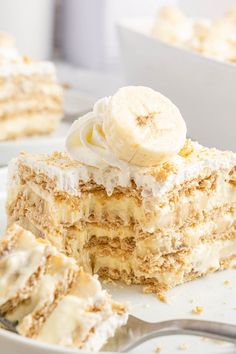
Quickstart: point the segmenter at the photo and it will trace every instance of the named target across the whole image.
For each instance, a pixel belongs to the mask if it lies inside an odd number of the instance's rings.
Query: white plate
[[[31,137],[2,142],[0,142],[0,166],[6,165],[12,158],[16,157],[19,153],[23,151],[27,151],[33,153],[49,153],[56,150],[59,151],[64,149],[64,140],[72,121],[90,110],[93,104],[94,100],[93,98],[84,95],[74,90],[65,90],[64,99],[64,108],[66,120],[63,120],[56,131],[49,135]]]

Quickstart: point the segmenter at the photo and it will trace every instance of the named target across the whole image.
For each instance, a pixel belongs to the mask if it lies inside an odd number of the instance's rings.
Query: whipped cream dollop
[[[128,171],[132,168],[143,167],[149,167],[159,165],[175,156],[184,145],[186,137],[186,125],[178,109],[169,99],[157,92],[149,88],[140,86],[128,86],[120,89],[111,97],[106,97],[96,102],[92,111],[75,121],[70,130],[66,140],[66,148],[70,156],[74,159],[84,164],[99,168],[113,167]]]
[[[70,156],[74,159],[86,165],[87,165],[99,168],[116,167],[120,169],[127,169],[129,164],[117,158],[109,146],[103,129],[103,120],[108,109],[109,97],[105,97],[97,101],[93,107],[93,111],[86,114],[74,122],[71,127],[66,140],[66,148]]]

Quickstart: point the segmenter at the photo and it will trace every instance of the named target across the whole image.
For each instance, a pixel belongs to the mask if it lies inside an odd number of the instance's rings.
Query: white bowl
[[[187,123],[188,131],[188,135],[199,142],[208,146],[213,146],[223,149],[236,150],[235,127],[236,129],[236,65],[208,58],[190,51],[173,46],[162,42],[154,38],[149,35],[153,19],[123,19],[118,24],[118,31],[127,83],[135,85],[143,85],[151,87],[161,92],[170,98],[180,109]]]

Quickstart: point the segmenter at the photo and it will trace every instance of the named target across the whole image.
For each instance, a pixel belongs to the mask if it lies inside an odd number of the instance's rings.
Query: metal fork
[[[144,342],[150,339],[163,336],[182,334],[201,336],[228,342],[236,344],[236,325],[232,325],[218,322],[197,320],[185,319],[180,319],[165,321],[157,323],[149,323],[130,315],[127,324],[119,329],[116,333],[114,337],[110,338],[107,343],[102,349],[102,351],[109,351],[122,353],[128,352]],[[8,330],[12,332],[17,333],[16,327],[17,323],[10,322],[0,315],[0,323]]]
[[[153,338],[171,335],[191,335],[202,336],[223,341],[230,342],[236,344],[236,325],[210,321],[186,319],[182,319],[170,320],[157,323],[149,323],[130,315],[127,324],[119,329],[116,333],[114,337],[110,338],[107,343],[102,349],[102,351],[110,351],[123,353],[128,352],[148,340]]]

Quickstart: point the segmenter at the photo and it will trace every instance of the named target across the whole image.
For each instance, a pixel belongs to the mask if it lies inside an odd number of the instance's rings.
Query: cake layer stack
[[[62,89],[57,82],[55,68],[53,63],[44,61],[35,61],[26,56],[21,56],[17,51],[14,45],[14,39],[5,34],[0,33],[0,141],[8,140],[26,136],[45,134],[49,133],[55,130],[59,123],[62,117]]]
[[[146,167],[134,168],[128,179],[120,170],[113,168],[101,171],[94,167],[84,165],[70,158],[66,153],[55,153],[49,156],[23,154],[11,163],[9,173],[9,189],[7,207],[9,225],[17,221],[39,236],[47,238],[61,251],[77,259],[86,270],[98,274],[104,278],[119,279],[127,283],[148,284],[147,291],[162,291],[212,271],[226,268],[231,265],[236,256],[236,155],[230,152],[222,152],[215,149],[206,148],[187,139],[185,145],[172,160],[157,167]]]

